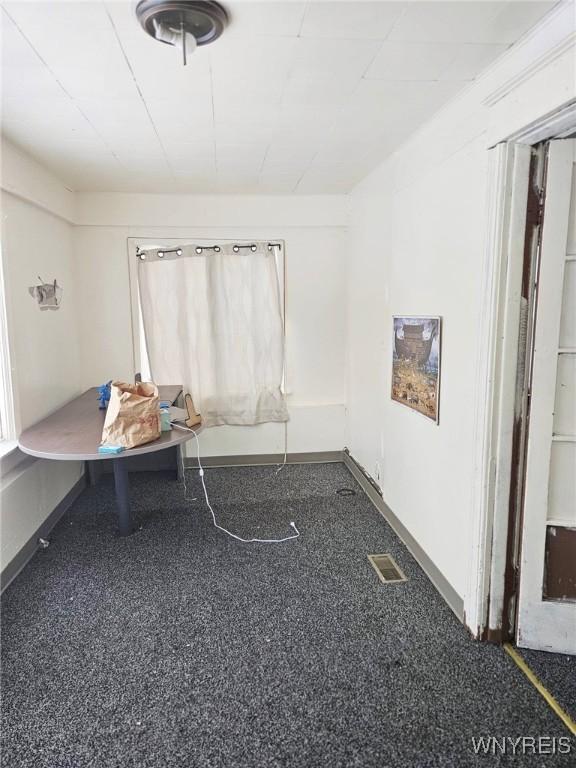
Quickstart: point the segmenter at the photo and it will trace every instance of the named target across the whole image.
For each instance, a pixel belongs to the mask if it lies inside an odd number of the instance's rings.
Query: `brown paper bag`
[[[153,383],[143,383],[129,384],[115,380],[111,386],[111,396],[106,414],[101,445],[122,446],[127,449],[156,440],[161,435],[158,389]]]

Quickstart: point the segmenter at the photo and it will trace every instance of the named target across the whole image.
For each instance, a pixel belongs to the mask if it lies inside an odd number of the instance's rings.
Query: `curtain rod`
[[[158,257],[161,258],[168,253],[175,253],[179,256],[182,255],[182,251],[183,245],[171,248],[149,249],[152,250],[157,250]],[[204,251],[213,251],[217,253],[221,251],[221,246],[216,244],[211,246],[196,246],[195,250],[197,254],[201,254]],[[257,245],[253,243],[251,244],[232,244],[233,251],[237,253],[242,249],[248,248],[253,252],[257,250]],[[145,258],[144,253],[138,245],[136,248],[136,257],[141,260]],[[269,251],[276,247],[281,249],[282,245],[281,243],[269,243],[266,244]]]

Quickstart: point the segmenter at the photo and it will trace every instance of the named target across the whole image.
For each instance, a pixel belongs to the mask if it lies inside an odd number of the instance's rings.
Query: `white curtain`
[[[255,252],[246,247],[234,252],[232,244],[220,246],[220,252],[205,249],[198,255],[196,244],[180,246],[181,255],[156,249],[143,251],[144,259],[138,261],[138,277],[141,309],[151,372],[154,382],[180,384],[190,392],[206,426],[226,424],[243,425],[288,420],[285,398],[281,390],[284,360],[284,339],[280,295],[275,256],[266,243],[258,243]]]

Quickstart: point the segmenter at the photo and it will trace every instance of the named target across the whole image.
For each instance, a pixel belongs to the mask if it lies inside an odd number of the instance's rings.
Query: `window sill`
[[[4,480],[10,473],[25,462],[26,460],[31,458],[19,450],[17,440],[5,440],[0,442],[0,479]]]
[[[0,460],[7,456],[18,448],[18,444],[17,440],[0,440]]]

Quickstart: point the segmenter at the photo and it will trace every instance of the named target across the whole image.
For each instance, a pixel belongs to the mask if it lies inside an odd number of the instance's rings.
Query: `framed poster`
[[[392,399],[420,413],[438,423],[439,417],[439,399],[441,340],[441,318],[428,316],[393,316],[393,330]]]

